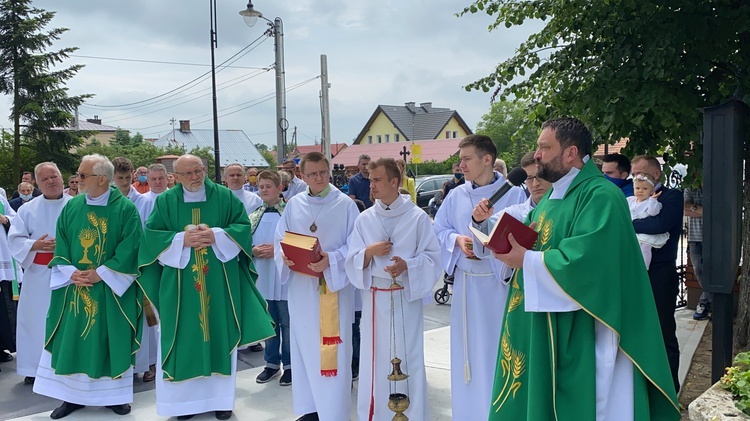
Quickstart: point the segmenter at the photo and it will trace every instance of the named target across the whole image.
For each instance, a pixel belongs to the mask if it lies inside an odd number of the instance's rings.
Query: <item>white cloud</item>
[[[254,0],[254,7],[271,20],[278,15],[284,19],[286,88],[320,74],[320,54],[328,55],[333,142],[352,142],[378,104],[402,104],[409,101],[432,102],[434,106],[456,108],[472,129],[489,107],[490,94],[463,91],[463,86],[491,72],[497,63],[513,54],[515,47],[540,25],[532,22],[519,29],[486,32],[492,18],[482,14],[454,17],[464,4],[448,0],[379,1],[311,0],[280,1]],[[71,28],[55,47],[78,46],[76,55],[205,64],[210,63],[208,1],[132,0],[126,2],[35,0],[34,6],[58,12],[50,26]],[[69,84],[71,93],[96,93],[90,103],[104,105],[125,104],[148,99],[172,90],[209,71],[209,67],[118,61],[76,57],[68,62],[87,65]],[[274,62],[273,39],[268,39],[235,63],[238,68],[226,69],[216,74],[219,86],[236,83],[217,92],[220,115],[219,126],[223,129],[242,129],[256,142],[275,145],[275,103],[274,98],[229,115],[236,105],[274,94],[274,71],[269,71],[238,83],[239,79],[257,72],[251,68],[267,67]],[[135,105],[132,109],[114,109],[83,106],[80,112],[87,117],[99,116],[106,123],[129,129],[138,129],[149,138],[171,131],[170,119],[192,119],[192,127],[211,128],[210,79],[170,101],[148,107]],[[249,29],[238,14],[247,2],[221,0],[218,5],[218,34],[217,63],[221,63],[261,35],[266,28],[263,20]],[[319,79],[287,93],[287,117],[291,127],[298,126],[298,143],[307,145],[320,136]]]

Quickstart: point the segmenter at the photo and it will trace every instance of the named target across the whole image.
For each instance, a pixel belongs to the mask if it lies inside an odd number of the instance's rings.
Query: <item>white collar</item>
[[[188,190],[183,186],[184,202],[187,203],[198,202],[202,202],[206,201],[206,189],[204,184],[198,191],[192,192]]]
[[[106,206],[108,202],[109,198],[111,194],[111,190],[107,188],[106,192],[99,196],[94,198],[87,194],[86,195],[86,201],[88,205],[97,206]]]

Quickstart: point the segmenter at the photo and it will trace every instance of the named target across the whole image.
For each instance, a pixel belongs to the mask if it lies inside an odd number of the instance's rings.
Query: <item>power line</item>
[[[269,100],[275,98],[275,93],[273,93],[230,107],[229,107],[219,111],[226,111],[235,108],[240,107],[246,104],[253,103],[244,107],[221,115],[220,117],[225,117],[236,113],[260,104]],[[289,92],[305,85],[319,78],[319,75],[309,79],[296,84],[286,89],[285,92]],[[211,120],[205,120],[195,123],[198,124],[206,122]],[[204,113],[204,115],[196,117],[196,119],[209,115]]]
[[[209,75],[211,71],[209,71],[178,87],[166,92],[150,98],[143,100],[125,104],[110,105],[90,104],[86,104],[90,107],[97,108],[124,108],[137,106],[144,103],[155,100],[180,90]],[[264,33],[245,47],[218,65],[219,71],[221,71],[223,65],[233,59],[246,50],[245,54],[243,56],[256,48],[269,38],[266,38],[255,46],[252,45],[265,36]],[[249,50],[248,50],[249,47],[254,47]],[[237,60],[231,61],[236,62]]]
[[[139,59],[119,58],[109,57],[93,56],[70,54],[69,57],[86,58],[93,59],[114,61],[133,62],[144,63],[161,64],[178,65],[187,66],[210,67],[210,64],[191,63],[179,62],[164,61],[148,60]],[[238,66],[225,66],[223,67],[232,68],[243,69],[258,70],[263,69],[258,67]]]
[[[187,97],[194,96],[193,98],[183,100],[179,102],[156,109],[152,109],[151,108],[171,102],[185,98],[165,98],[139,108],[138,110],[142,111],[147,109],[151,109],[150,111],[141,113],[140,114],[130,115],[130,111],[115,115],[108,118],[109,123],[128,120],[168,109],[190,102],[197,100],[205,96],[202,92],[210,91],[210,88],[204,88],[202,90],[188,94]],[[239,77],[222,83],[225,85],[217,90],[220,91],[241,83],[265,73],[266,72],[257,72],[252,74]],[[232,83],[228,83],[238,79],[242,79]],[[123,116],[127,116],[129,117],[117,118]],[[180,92],[180,93],[188,91],[187,90]]]

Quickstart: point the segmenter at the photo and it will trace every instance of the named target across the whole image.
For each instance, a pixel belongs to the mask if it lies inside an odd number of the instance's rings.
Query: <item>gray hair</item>
[[[37,179],[39,178],[38,173],[41,169],[49,167],[50,168],[52,168],[57,172],[58,176],[61,176],[61,172],[57,166],[54,162],[41,162],[35,166],[34,173],[34,178]]]
[[[104,176],[107,180],[109,182],[113,181],[114,177],[114,166],[108,158],[99,154],[91,154],[83,157],[81,162],[93,162],[92,170],[95,175]]]
[[[34,186],[30,183],[26,182],[21,182],[18,186],[18,188],[19,192],[22,187],[27,187],[33,190]]]
[[[291,176],[288,172],[284,171],[279,171],[279,175],[282,183],[285,182],[291,182]]]
[[[153,164],[151,164],[148,168],[148,172],[151,173],[149,172],[161,171],[166,176],[168,172],[166,168],[163,164],[157,163]]]
[[[228,165],[224,168],[225,173],[227,169],[231,167],[238,167],[242,169],[243,173],[244,173],[246,169],[245,169],[244,165],[243,165],[239,163],[235,162]]]

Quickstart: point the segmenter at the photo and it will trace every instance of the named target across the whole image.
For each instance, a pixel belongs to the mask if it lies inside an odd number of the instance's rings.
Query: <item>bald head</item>
[[[185,189],[192,192],[198,191],[203,187],[205,175],[205,169],[202,160],[198,157],[190,154],[186,154],[179,157],[174,164],[175,173],[178,182],[182,184]]]

